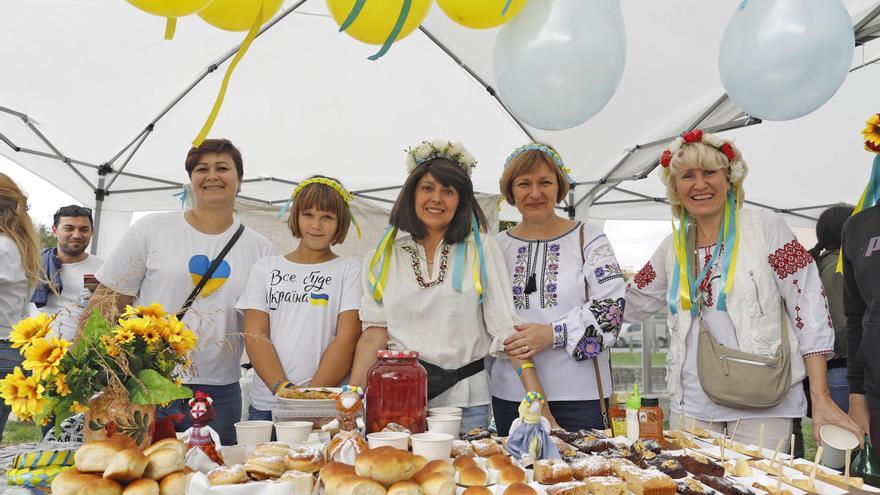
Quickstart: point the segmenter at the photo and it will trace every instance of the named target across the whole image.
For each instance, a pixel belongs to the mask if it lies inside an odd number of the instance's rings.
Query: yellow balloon
[[[391,33],[398,19],[404,0],[367,0],[356,19],[344,32],[356,39],[365,43],[377,45],[383,45]],[[395,40],[400,40],[412,33],[421,23],[427,15],[433,0],[413,0],[405,24]],[[357,0],[326,0],[327,5],[337,25],[341,25],[347,18]]]
[[[283,0],[216,0],[198,14],[204,21],[218,28],[231,31],[246,31],[250,29],[258,13],[262,1],[263,7],[263,23],[271,19],[281,7]]]
[[[213,2],[210,0],[128,0],[129,3],[142,10],[155,15],[173,18],[182,17],[196,13],[203,9]]]
[[[470,28],[479,29],[485,29],[500,26],[516,16],[525,5],[528,0],[512,0],[506,12],[502,15],[503,10],[508,0],[437,0],[438,4],[447,16],[457,23]]]

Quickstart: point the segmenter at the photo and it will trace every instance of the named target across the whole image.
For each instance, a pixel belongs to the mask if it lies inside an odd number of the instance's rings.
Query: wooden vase
[[[155,425],[155,405],[138,405],[132,404],[127,394],[112,394],[102,393],[93,397],[88,403],[89,409],[85,414],[84,429],[84,442],[103,440],[115,435],[125,435],[131,437],[141,450],[151,444]]]

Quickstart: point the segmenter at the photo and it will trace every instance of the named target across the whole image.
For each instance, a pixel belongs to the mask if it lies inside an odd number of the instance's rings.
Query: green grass
[[[33,422],[8,421],[3,432],[2,445],[16,444],[32,442],[39,442],[42,438],[41,430],[35,426]]]
[[[816,445],[813,436],[812,423],[810,419],[806,417],[802,419],[802,427],[804,442],[804,458],[810,460],[814,459],[816,452]]]
[[[611,357],[612,366],[642,366],[642,351],[636,352],[612,352]],[[665,365],[666,356],[666,352],[653,352],[651,360],[652,367],[661,367]]]

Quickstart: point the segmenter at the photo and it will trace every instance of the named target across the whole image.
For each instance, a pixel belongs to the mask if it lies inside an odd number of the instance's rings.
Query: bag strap
[[[603,428],[607,429],[609,425],[607,408],[605,400],[599,365],[597,357],[592,359],[594,367],[594,372],[596,379],[603,424]],[[580,244],[580,252],[582,263],[582,270],[585,263],[584,250],[584,225],[582,221],[580,228],[579,236]],[[589,301],[589,292],[586,278],[584,278],[584,293],[585,303]]]
[[[239,227],[223,248],[217,257],[213,261],[199,282],[194,288],[187,298],[183,305],[176,315],[179,320],[182,319],[197,297],[225,257],[237,241],[241,236],[245,229],[244,224],[240,224]]]

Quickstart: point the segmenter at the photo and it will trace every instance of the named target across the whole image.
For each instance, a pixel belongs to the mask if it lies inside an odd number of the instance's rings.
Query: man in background
[[[57,240],[57,247],[42,250],[43,271],[40,283],[30,301],[36,306],[38,311],[52,315],[57,313],[57,319],[53,326],[63,339],[72,340],[75,335],[80,316],[96,284],[88,288],[84,279],[94,279],[93,275],[104,261],[86,252],[93,233],[93,221],[91,209],[75,205],[61,207],[53,216],[52,234]]]

